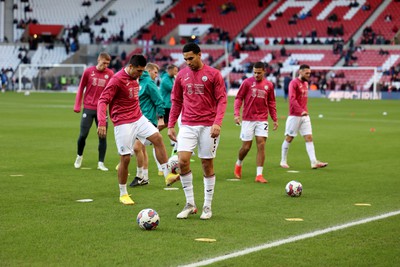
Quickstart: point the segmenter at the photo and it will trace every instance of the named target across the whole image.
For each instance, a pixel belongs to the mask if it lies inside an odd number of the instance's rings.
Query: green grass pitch
[[[233,120],[233,98],[230,98],[223,126],[215,166],[217,181],[213,204],[213,218],[208,221],[199,220],[199,213],[184,220],[176,220],[176,214],[186,205],[183,190],[165,191],[163,178],[159,177],[152,157],[150,163],[150,185],[127,189],[136,203],[132,206],[124,206],[118,202],[119,194],[115,168],[118,161],[112,127],[109,128],[106,162],[109,172],[97,171],[97,135],[93,126],[87,140],[82,167],[91,169],[76,170],[73,166],[76,155],[76,143],[79,132],[80,115],[73,112],[74,94],[49,94],[33,93],[29,96],[15,93],[0,94],[0,266],[177,266],[219,256],[255,246],[389,212],[400,210],[399,184],[400,174],[400,101],[372,101],[346,100],[332,102],[327,99],[309,99],[309,109],[312,122],[317,158],[330,163],[326,169],[311,170],[302,137],[296,137],[290,148],[288,164],[299,173],[290,173],[279,167],[280,153],[288,107],[282,98],[277,99],[279,130],[270,132],[266,147],[267,155],[264,172],[269,184],[254,184],[256,145],[244,161],[242,181],[232,182],[234,165],[240,145],[239,130]],[[388,218],[214,263],[213,266],[396,266],[400,260],[400,215]],[[135,221],[137,213],[143,208],[153,208],[161,215],[160,226],[154,231],[140,230]],[[203,203],[203,185],[199,159],[192,163],[196,203],[199,208]],[[305,188],[300,198],[287,197],[283,188],[292,179],[299,180]],[[212,238],[218,240],[212,243],[196,242],[195,238]],[[134,157],[130,168],[132,180],[136,170]],[[93,198],[92,203],[77,203],[77,199]],[[303,222],[288,222],[285,218],[304,218]],[[169,153],[171,149],[164,129],[163,133]],[[372,206],[355,206],[354,203],[368,203]]]

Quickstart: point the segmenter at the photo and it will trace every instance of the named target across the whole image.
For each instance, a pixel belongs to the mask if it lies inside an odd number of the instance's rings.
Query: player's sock
[[[182,176],[181,174],[180,179],[185,195],[186,199],[186,203],[188,203],[192,205],[195,205],[194,197],[193,184],[193,176],[191,170],[190,172]]]
[[[161,168],[163,172],[165,178],[166,177],[168,177],[166,176],[170,173],[169,172],[167,165],[169,164],[165,163],[163,164],[161,164]]]
[[[306,149],[311,162],[312,163],[316,162],[316,158],[314,145],[312,141],[310,142],[306,142]]]
[[[143,176],[143,167],[137,167],[137,170],[136,177],[142,178]]]
[[[120,196],[126,195],[128,194],[127,189],[127,188],[126,184],[119,184],[120,194]]]
[[[285,162],[286,164],[287,160],[287,157],[290,144],[290,143],[285,140],[284,140],[282,144],[281,153],[281,162]]]
[[[203,177],[204,185],[204,203],[203,207],[207,207],[211,208],[211,205],[213,197],[215,185],[215,181],[216,181],[215,175],[213,175],[209,177]]]
[[[149,179],[148,176],[149,178],[148,173],[148,169],[143,169],[143,178],[144,180],[148,180]]]
[[[237,159],[236,164],[236,165],[241,166],[242,166],[242,160]]]
[[[263,173],[263,167],[261,166],[262,167],[258,166],[257,167],[257,171],[256,169],[257,175],[257,176],[260,175],[264,174]]]
[[[163,170],[162,169],[161,166],[156,157],[155,147],[154,149],[153,147],[153,156],[157,165],[158,170],[159,172]]]

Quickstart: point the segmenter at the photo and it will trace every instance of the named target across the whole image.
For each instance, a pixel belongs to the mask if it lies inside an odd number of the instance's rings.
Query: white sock
[[[156,157],[155,147],[154,149],[153,147],[153,156],[157,165],[158,171],[162,171],[162,170],[161,166]]]
[[[282,144],[281,151],[281,162],[283,162],[287,163],[287,157],[290,144],[290,143],[285,140],[284,140]]]
[[[242,166],[242,161],[238,159],[237,158],[236,165],[241,166]]]
[[[193,177],[192,172],[189,172],[189,173],[183,176],[181,174],[180,179],[185,195],[186,199],[186,203],[188,203],[192,205],[195,205],[194,197],[193,184]]]
[[[126,184],[119,184],[120,194],[120,196],[126,195],[128,194],[127,189],[127,188]]]
[[[148,169],[143,169],[143,179],[148,180],[149,179],[148,176]]]
[[[169,173],[168,166],[167,168],[167,163],[163,163],[165,164],[161,164],[161,168],[165,178],[166,176],[167,178],[167,176]]]
[[[262,167],[258,166],[257,167],[257,171],[256,169],[257,173],[257,177],[258,175],[262,175],[263,173],[263,167],[261,166]]]
[[[209,178],[203,177],[204,185],[204,204],[203,206],[211,207],[214,191],[216,178],[214,174],[212,177],[207,177]]]
[[[306,142],[306,149],[311,162],[312,163],[316,162],[316,158],[314,146],[313,142]]]
[[[140,178],[143,178],[143,167],[137,167],[137,171],[136,176]]]

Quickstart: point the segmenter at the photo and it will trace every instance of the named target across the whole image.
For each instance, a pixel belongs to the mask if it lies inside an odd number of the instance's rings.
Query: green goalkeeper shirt
[[[151,121],[154,125],[158,125],[158,117],[162,117],[165,113],[164,106],[164,102],[160,94],[157,86],[150,76],[148,72],[145,70],[139,80],[139,86],[140,84],[139,93],[139,101],[141,110],[144,116]]]

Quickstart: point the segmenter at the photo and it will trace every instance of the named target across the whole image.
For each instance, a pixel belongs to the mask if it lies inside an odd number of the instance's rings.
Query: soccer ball
[[[156,229],[159,224],[160,220],[160,218],[157,212],[154,210],[150,208],[148,208],[140,211],[137,216],[137,222],[140,228],[141,228],[145,230],[152,230]]]
[[[293,197],[297,197],[301,196],[303,188],[301,183],[297,181],[293,180],[288,183],[287,184],[285,188],[286,192],[287,195]]]
[[[177,155],[174,155],[170,157],[168,161],[168,167],[171,173],[175,174],[179,174],[180,172],[178,157]]]

